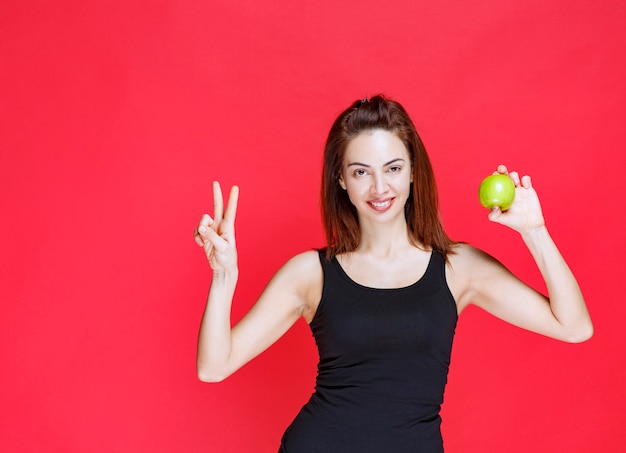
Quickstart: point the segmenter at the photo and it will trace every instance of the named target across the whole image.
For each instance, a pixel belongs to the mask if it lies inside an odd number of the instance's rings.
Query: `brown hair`
[[[400,104],[381,95],[377,95],[369,99],[355,101],[351,106],[339,115],[331,127],[325,146],[321,191],[321,212],[327,240],[326,256],[329,259],[335,255],[356,250],[360,241],[360,229],[356,210],[338,181],[341,174],[345,152],[349,142],[363,132],[378,129],[389,131],[401,139],[408,151],[412,165],[413,181],[410,194],[405,206],[405,213],[411,242],[415,245],[429,248],[447,257],[454,243],[446,234],[440,219],[437,189],[431,164],[423,143],[406,111]]]

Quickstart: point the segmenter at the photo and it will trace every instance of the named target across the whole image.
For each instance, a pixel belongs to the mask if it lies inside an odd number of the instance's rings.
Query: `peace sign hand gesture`
[[[237,272],[237,254],[234,229],[234,223],[236,214],[239,191],[238,186],[233,186],[230,192],[228,203],[224,212],[223,198],[221,188],[219,183],[216,180],[213,184],[213,192],[214,206],[213,219],[206,213],[201,218],[198,226],[193,233],[197,244],[203,248],[211,267],[215,273],[219,273],[227,271]]]

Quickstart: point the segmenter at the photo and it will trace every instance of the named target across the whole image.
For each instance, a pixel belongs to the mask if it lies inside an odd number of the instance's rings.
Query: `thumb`
[[[493,208],[492,209],[488,215],[488,219],[493,222],[498,222],[502,214],[502,210],[498,207],[497,206]]]

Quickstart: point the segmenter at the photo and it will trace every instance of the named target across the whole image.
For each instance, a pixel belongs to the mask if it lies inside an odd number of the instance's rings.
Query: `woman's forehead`
[[[393,159],[401,159],[408,160],[409,153],[401,139],[396,135],[391,132],[379,129],[363,132],[350,141],[346,149],[344,160],[345,164],[358,161],[362,163],[370,165],[388,162]]]

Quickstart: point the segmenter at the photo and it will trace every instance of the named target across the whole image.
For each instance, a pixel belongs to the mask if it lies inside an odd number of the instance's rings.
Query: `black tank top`
[[[458,310],[445,280],[445,259],[433,251],[425,274],[411,286],[394,289],[376,289],[363,286],[355,282],[344,272],[336,258],[326,261],[323,249],[319,254],[324,275],[322,298],[310,326],[318,348],[320,357],[315,392],[283,435],[280,451],[288,453],[392,453],[396,452],[443,453],[439,413],[446,383]]]

